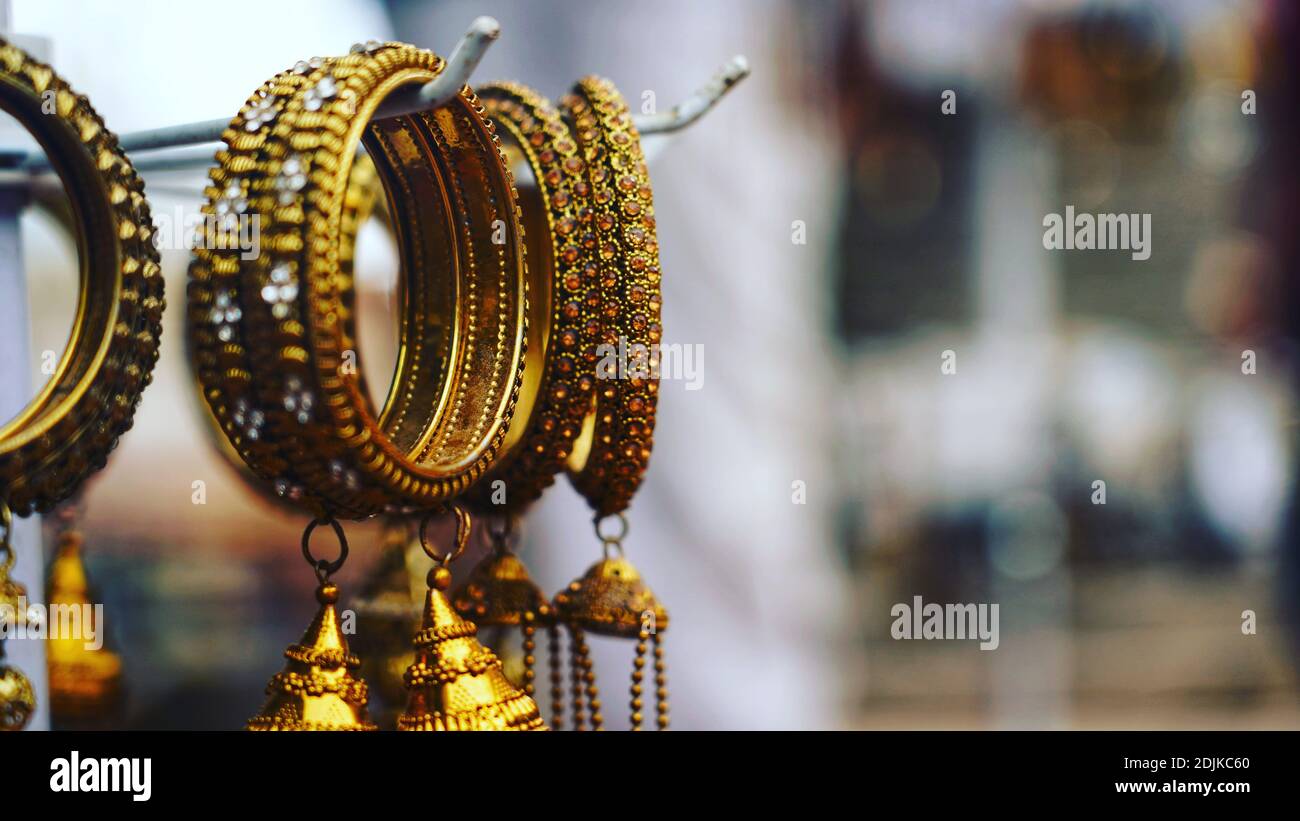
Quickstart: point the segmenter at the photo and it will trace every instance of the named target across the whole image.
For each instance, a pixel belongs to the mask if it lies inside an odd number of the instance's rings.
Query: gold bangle
[[[658,344],[662,339],[660,273],[652,194],[640,139],[625,101],[609,80],[587,76],[560,102],[587,163],[601,272],[603,323],[595,400],[568,463],[571,481],[601,518],[627,508],[640,483],[650,458],[658,392]]]
[[[478,88],[479,97],[502,135],[508,157],[516,157],[531,169],[534,185],[520,187],[530,279],[528,359],[520,400],[497,467],[471,491],[466,501],[481,510],[517,512],[538,498],[564,467],[592,403],[595,381],[596,348],[601,338],[602,324],[600,278],[590,186],[577,143],[559,111],[548,100],[523,85],[504,83]],[[495,491],[498,478],[505,483],[504,505]]]
[[[341,217],[340,269],[345,277],[353,276],[355,257],[354,240],[361,227],[375,214],[392,236],[393,227],[383,200],[384,192],[378,171],[368,154],[357,155],[349,180]],[[253,487],[260,486],[260,477],[247,465],[223,430],[208,404],[202,397],[202,387],[196,383],[196,390],[193,395],[204,431],[209,441],[241,480]],[[199,371],[197,355],[199,345],[194,332],[203,325],[187,322],[186,345],[191,371],[196,377]],[[292,504],[287,498],[267,493],[265,497],[288,508]],[[230,305],[210,313],[209,318],[218,313],[223,321]]]
[[[404,85],[427,82],[443,69],[441,58],[409,45],[390,43],[361,48],[344,57],[309,61],[273,79],[250,99],[224,135],[230,149],[219,153],[207,210],[218,217],[232,210],[260,218],[263,254],[249,261],[230,249],[197,250],[191,270],[190,306],[200,383],[218,421],[243,459],[281,493],[319,513],[355,518],[400,510],[429,508],[458,495],[492,464],[506,432],[518,393],[525,348],[527,283],[516,193],[492,126],[468,88],[445,107],[429,113],[369,121],[382,99]],[[356,362],[352,279],[339,265],[345,241],[341,215],[353,158],[363,139],[383,179],[401,250],[404,286],[400,349],[394,384],[381,414],[374,413]],[[212,230],[208,247],[221,245]]]
[[[103,466],[119,437],[128,429],[157,359],[164,299],[158,252],[151,241],[153,225],[140,178],[86,98],[75,93],[52,69],[0,38],[0,107],[20,122],[37,139],[63,183],[74,213],[80,262],[80,292],[75,320],[66,350],[48,384],[18,416],[0,428],[0,500],[19,515],[48,510],[72,494],[87,476]]]

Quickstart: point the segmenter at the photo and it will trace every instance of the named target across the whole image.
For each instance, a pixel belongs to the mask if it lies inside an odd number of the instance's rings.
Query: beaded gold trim
[[[520,428],[507,439],[508,450],[497,467],[470,493],[468,501],[481,510],[519,511],[537,499],[564,467],[593,399],[597,345],[601,339],[602,298],[590,184],[578,145],[558,109],[535,91],[516,83],[499,83],[477,89],[487,111],[531,169],[536,189],[525,205],[530,281],[530,342],[524,394],[514,424]],[[505,483],[505,503],[499,506],[494,484],[498,478]]]
[[[640,139],[625,101],[609,80],[587,76],[560,102],[588,165],[601,276],[602,302],[601,358],[597,365],[597,397],[585,431],[569,462],[571,481],[600,517],[620,512],[628,506],[644,475],[652,448],[658,390],[658,345],[662,339],[660,273],[652,193]],[[621,351],[629,352],[622,358],[633,366],[621,374],[616,362]]]

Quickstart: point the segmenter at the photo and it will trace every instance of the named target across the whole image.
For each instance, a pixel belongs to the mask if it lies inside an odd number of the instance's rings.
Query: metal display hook
[[[445,68],[436,78],[421,86],[396,91],[377,108],[375,118],[393,117],[439,107],[452,100],[469,81],[471,76],[501,31],[500,23],[491,16],[477,17],[453,50]],[[667,112],[634,117],[638,131],[644,136],[669,134],[686,128],[710,110],[751,71],[744,56],[736,56],[726,63],[708,83]],[[120,147],[129,154],[219,142],[229,123],[229,117],[124,133],[119,138]],[[133,162],[139,170],[174,170],[211,163],[211,157],[188,155],[175,157],[142,158]],[[37,173],[50,170],[44,153],[34,152],[10,167],[15,171]]]

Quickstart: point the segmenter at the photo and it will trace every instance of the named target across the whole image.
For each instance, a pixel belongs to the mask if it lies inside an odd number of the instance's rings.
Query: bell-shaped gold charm
[[[51,713],[55,722],[77,725],[105,720],[121,701],[121,661],[118,655],[104,648],[102,641],[96,646],[88,640],[102,625],[96,624],[81,551],[82,537],[78,531],[68,530],[60,534],[55,556],[50,569],[46,598],[51,612],[80,612],[85,635],[52,634],[47,644],[47,654]]]
[[[574,581],[556,596],[555,601],[560,620],[597,634],[628,638],[639,636],[643,629],[652,634],[664,631],[668,625],[668,614],[633,564],[622,555],[615,557],[607,557],[593,564],[582,577]]]
[[[416,659],[404,676],[409,695],[405,714],[397,720],[400,731],[548,730],[532,698],[512,685],[505,675],[497,656],[477,640],[477,625],[458,614],[444,592],[450,585],[452,577],[446,565],[462,553],[468,540],[470,525],[469,514],[460,507],[452,507],[458,519],[457,546],[452,554],[440,557],[429,546],[424,535],[425,520],[421,526],[421,544],[438,565],[428,573],[428,587],[421,627],[414,640]]]
[[[0,636],[0,732],[23,730],[36,710],[35,694],[30,682],[20,670],[4,662],[3,638],[26,622],[26,590],[22,585],[11,580],[8,574],[9,566],[12,562],[12,554],[7,544],[0,543],[4,558],[0,558],[0,618],[4,632]]]
[[[452,594],[452,601],[459,614],[472,619],[480,626],[516,626],[527,623],[529,613],[535,618],[546,617],[550,611],[546,598],[540,589],[532,580],[525,565],[515,554],[504,551],[495,551],[475,567],[465,582]]]
[[[525,565],[508,547],[509,525],[506,530],[493,535],[494,548],[492,553],[475,567],[466,581],[451,596],[452,604],[460,615],[471,619],[480,627],[507,628],[518,627],[522,634],[521,670],[506,676],[518,682],[526,695],[532,697],[535,693],[536,633],[539,624],[551,630],[552,666],[558,664],[558,637],[549,604],[541,590],[533,581]],[[561,720],[561,711],[552,716],[553,724]],[[498,641],[497,650],[502,653],[506,652]],[[507,664],[505,670],[516,670]],[[562,698],[558,703],[562,709]]]
[[[626,533],[626,520],[620,515],[622,533],[615,537],[603,536],[597,521],[597,533],[605,544],[606,556],[591,566],[582,577],[572,582],[555,597],[555,618],[566,625],[570,633],[571,671],[574,729],[581,730],[585,721],[584,700],[591,711],[591,729],[601,730],[603,722],[595,673],[585,637],[587,633],[637,640],[630,690],[630,721],[632,730],[641,730],[646,656],[653,644],[658,729],[667,729],[669,722],[666,666],[661,638],[668,625],[667,611],[633,565],[622,553],[621,540]]]
[[[300,641],[284,651],[287,662],[283,671],[273,676],[267,687],[268,698],[260,713],[248,722],[247,729],[262,731],[377,730],[367,717],[368,690],[364,680],[353,675],[360,662],[349,650],[341,629],[336,608],[339,588],[325,579],[315,593],[321,609]]]

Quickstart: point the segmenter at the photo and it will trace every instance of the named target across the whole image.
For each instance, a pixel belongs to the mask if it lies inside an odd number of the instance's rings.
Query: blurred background
[[[665,382],[649,478],[631,510],[627,551],[674,617],[666,639],[675,728],[1300,728],[1300,547],[1294,501],[1300,202],[1297,172],[1300,12],[1288,2],[879,1],[565,2],[126,2],[109,5],[17,0],[11,30],[51,38],[53,64],[119,132],[233,115],[258,83],[297,60],[371,38],[405,40],[446,55],[475,15],[492,14],[504,29],[475,79],[520,79],[555,99],[581,74],[608,75],[637,107],[675,105],[735,53],[748,55],[754,74],[694,127],[654,146],[653,179],[663,261],[665,342],[702,346],[703,388]],[[130,433],[82,499],[86,557],[126,679],[127,700],[112,727],[235,729],[260,706],[264,684],[311,616],[314,578],[297,553],[306,514],[278,505],[225,461],[206,428],[182,343],[186,250],[163,251],[169,298],[161,363]],[[63,349],[76,300],[75,248],[41,209],[21,218],[35,375],[41,351]],[[524,522],[522,554],[544,589],[555,591],[600,556],[583,501],[561,480]],[[358,242],[363,366],[380,389],[388,382],[397,255],[382,224],[369,223]],[[931,603],[998,603],[1001,642],[990,652],[969,641],[893,641],[891,607],[918,596]],[[1043,217],[1069,206],[1083,213],[1150,213],[1153,253],[1044,250]],[[355,554],[339,578],[345,594],[366,589],[383,573],[381,522],[347,526]],[[202,168],[146,174],[154,215],[194,213],[204,177]],[[622,727],[629,647],[600,641],[595,648],[610,726]]]

